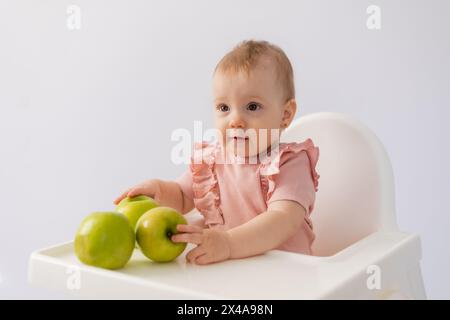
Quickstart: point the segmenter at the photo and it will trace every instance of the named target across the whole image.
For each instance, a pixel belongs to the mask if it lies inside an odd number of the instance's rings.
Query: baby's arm
[[[249,221],[241,225],[227,231],[229,236],[230,252],[230,258],[243,258],[264,253],[279,246],[294,235],[303,222],[306,212],[303,206],[294,201],[286,200],[280,200],[270,203],[267,210]]]
[[[186,197],[183,193],[178,183],[171,181],[166,181],[158,179],[150,179],[127,190],[113,202],[117,205],[124,197],[132,197],[140,195],[146,195],[153,198],[156,201],[162,206],[167,206],[175,209],[184,214],[190,212],[194,206],[193,200]]]
[[[295,201],[287,200],[278,200],[270,203],[267,210],[249,221],[241,225],[227,231],[200,227],[196,225],[178,225],[177,228],[180,234],[172,235],[172,242],[188,242],[198,245],[186,255],[186,259],[190,262],[198,264],[206,264],[231,259],[244,258],[264,253],[272,249],[276,248],[294,235],[303,222],[305,217],[306,211],[300,204]]]
[[[183,214],[190,212],[194,208],[194,204],[192,199],[187,198],[182,191],[178,183],[174,181],[169,181],[159,180],[160,186],[159,202],[156,198],[155,200],[163,206],[167,206],[173,208],[177,210]]]

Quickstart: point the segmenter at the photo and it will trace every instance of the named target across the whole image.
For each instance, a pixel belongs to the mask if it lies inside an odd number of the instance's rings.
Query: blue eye
[[[248,103],[247,109],[251,111],[256,111],[260,109],[262,107],[258,104],[253,102],[249,104]]]

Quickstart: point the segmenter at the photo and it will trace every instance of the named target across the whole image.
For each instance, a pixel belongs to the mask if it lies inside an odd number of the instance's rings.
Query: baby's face
[[[282,127],[285,101],[283,95],[283,90],[277,82],[276,69],[268,62],[261,61],[250,73],[249,78],[244,71],[236,73],[231,72],[225,73],[219,70],[215,74],[213,80],[213,91],[215,107],[214,115],[216,129],[220,131],[223,139],[221,142],[226,149],[236,155],[247,157],[255,155],[267,150],[271,143],[279,140]],[[235,138],[236,135],[248,138]]]

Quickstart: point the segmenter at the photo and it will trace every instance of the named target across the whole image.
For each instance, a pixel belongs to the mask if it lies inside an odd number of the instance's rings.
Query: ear
[[[287,128],[290,124],[294,118],[296,113],[297,107],[296,101],[293,97],[292,99],[288,100],[283,107],[284,111],[283,112],[283,116],[282,121],[280,126],[283,130]]]

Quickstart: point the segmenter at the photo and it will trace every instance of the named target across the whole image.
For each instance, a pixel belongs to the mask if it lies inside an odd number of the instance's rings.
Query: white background
[[[330,111],[347,113],[365,122],[382,140],[391,158],[395,173],[398,222],[402,230],[420,233],[423,246],[422,269],[429,298],[450,298],[450,261],[448,254],[450,215],[448,201],[450,186],[449,153],[450,51],[450,1],[361,1],[354,0],[328,1],[169,1],[127,0],[115,1],[83,0],[12,1],[0,0],[0,247],[0,298],[65,298],[60,293],[30,287],[26,281],[28,256],[33,250],[71,239],[83,217],[93,211],[113,209],[112,201],[123,189],[148,178],[173,179],[186,169],[186,165],[174,166],[170,160],[170,150],[176,144],[169,139],[175,128],[193,129],[193,120],[203,120],[205,128],[212,126],[211,75],[218,60],[242,39],[265,39],[281,46],[291,59],[295,71],[299,108],[297,117],[311,112]],[[81,30],[68,31],[66,10],[69,3],[81,7]],[[382,11],[381,30],[368,30],[366,8],[372,4],[379,5]]]

